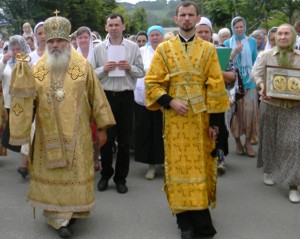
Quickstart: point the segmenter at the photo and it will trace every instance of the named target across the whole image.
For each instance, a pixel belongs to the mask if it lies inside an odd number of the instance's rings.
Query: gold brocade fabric
[[[33,104],[35,93],[35,83],[31,68],[26,61],[21,61],[15,65],[12,71],[11,78],[10,90],[11,100],[11,108],[9,117],[10,127],[10,138],[9,142],[13,145],[20,145],[25,144],[30,142],[30,136],[32,119],[33,111]]]
[[[174,110],[164,110],[164,131],[163,133],[165,149],[165,184],[164,189],[166,193],[170,207],[173,213],[177,213],[188,210],[200,210],[208,208],[209,205],[215,206],[216,202],[217,163],[216,158],[212,158],[211,153],[215,146],[215,142],[209,140],[208,135],[209,117],[209,113],[218,113],[226,111],[229,107],[229,102],[215,48],[209,43],[203,41],[196,36],[192,42],[187,43],[187,49],[178,36],[159,45],[153,58],[152,63],[145,79],[146,87],[146,97],[147,107],[152,110],[161,107],[156,101],[163,95],[167,94],[174,98],[183,100],[187,103],[189,110],[187,116],[180,116],[176,114]]]
[[[68,41],[69,41],[69,37],[71,30],[71,24],[69,20],[63,17],[59,16],[55,16],[47,19],[43,25],[47,39],[47,41],[51,39],[59,38],[60,39],[64,39]]]
[[[72,49],[70,63],[64,79],[64,86],[65,96],[63,101],[58,101],[53,97],[50,103],[48,100],[48,94],[50,85],[49,72],[45,64],[47,55],[45,53],[33,68],[33,74],[35,78],[36,98],[36,130],[33,142],[32,154],[30,162],[30,167],[31,177],[29,190],[28,201],[34,206],[39,206],[47,211],[55,213],[86,213],[94,206],[94,176],[93,157],[92,138],[90,124],[90,116],[93,115],[93,120],[98,128],[104,129],[116,124],[108,102],[91,65],[82,56]]]

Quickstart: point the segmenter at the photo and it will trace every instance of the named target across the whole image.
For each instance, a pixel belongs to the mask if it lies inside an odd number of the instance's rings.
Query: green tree
[[[254,0],[250,1],[246,0],[214,0],[206,1],[208,0],[203,0],[204,4],[204,11],[206,14],[218,28],[223,27],[229,27],[232,19],[236,16],[241,16],[245,18],[247,22],[248,34],[254,30],[262,27],[268,29],[274,25],[278,25],[285,22],[293,23],[298,15],[300,7],[300,0],[288,0],[284,1],[280,0]]]
[[[4,12],[0,13],[0,18],[3,19],[8,22],[8,33],[11,34],[21,34],[22,32],[22,26],[24,22],[28,22],[31,24],[35,24],[34,18],[42,18],[42,15],[48,12],[49,11],[39,4],[37,0],[34,1],[24,0],[15,1],[11,0],[2,0],[2,7],[3,11]]]
[[[124,17],[125,31],[122,33],[126,34],[130,34],[130,30],[131,26],[130,16],[127,12],[125,7],[124,6],[120,6],[114,10],[114,13],[117,13]]]
[[[131,16],[130,20],[131,22],[130,33],[135,34],[139,31],[142,30],[146,30],[148,27],[147,16],[146,12],[144,8],[139,7],[137,8],[136,8]]]
[[[160,22],[159,17],[160,16],[156,16],[158,15],[153,13],[153,12],[148,12],[147,15],[147,21],[149,24],[150,25],[159,25]]]
[[[207,16],[212,21],[214,26],[221,27],[229,27],[230,25],[230,21],[232,17],[233,8],[233,4],[228,4],[226,0],[214,0],[216,1],[211,1],[206,3],[205,6],[205,12],[203,15]]]
[[[288,19],[288,23],[293,24],[294,24],[297,19],[299,15],[300,5],[300,0],[287,0],[283,1],[277,0],[278,11],[283,13]]]
[[[60,12],[59,15],[66,17],[72,22],[72,31],[74,31],[79,27],[84,25],[89,27],[94,30],[104,33],[105,17],[119,5],[113,0],[66,0],[62,1],[54,0],[50,1],[38,0],[1,0],[3,13],[0,13],[0,18],[7,20],[9,22],[8,29],[9,34],[22,34],[22,24],[27,21],[33,25],[40,21],[44,20],[53,15],[53,11],[57,8]]]
[[[205,14],[204,5],[207,0],[191,0],[197,5],[200,12],[200,16],[201,15]],[[177,5],[181,2],[183,2],[187,0],[182,0],[178,2]],[[174,3],[170,3],[173,5],[174,5]],[[177,2],[176,0],[173,2]],[[172,2],[171,0],[170,2]]]

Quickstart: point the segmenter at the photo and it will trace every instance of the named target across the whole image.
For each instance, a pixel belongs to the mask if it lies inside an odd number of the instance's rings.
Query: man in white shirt
[[[145,76],[142,57],[138,45],[133,42],[123,38],[123,32],[125,29],[124,20],[122,16],[118,14],[110,14],[106,19],[105,30],[108,32],[109,36],[106,40],[96,46],[94,50],[95,64],[95,71],[102,85],[113,112],[117,124],[107,131],[107,141],[101,150],[101,162],[102,166],[101,175],[102,176],[98,184],[99,191],[106,191],[109,179],[114,175],[113,179],[119,193],[125,193],[129,190],[126,185],[126,180],[129,170],[129,155],[131,132],[133,120],[134,98],[133,90],[135,89],[136,79]],[[125,52],[125,59],[120,61],[108,59],[108,49],[116,46],[124,46]],[[115,171],[112,166],[112,160],[113,156],[112,147],[115,139],[117,139],[118,144],[118,148]],[[124,76],[109,76],[109,73],[117,69],[124,72]]]

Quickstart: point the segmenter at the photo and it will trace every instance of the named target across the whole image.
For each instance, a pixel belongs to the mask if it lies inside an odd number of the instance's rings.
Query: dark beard
[[[181,28],[181,30],[185,32],[189,32],[193,30],[194,28],[195,27],[192,27],[188,28]]]

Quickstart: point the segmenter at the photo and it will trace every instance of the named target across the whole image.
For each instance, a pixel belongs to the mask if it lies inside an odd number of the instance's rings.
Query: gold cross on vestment
[[[67,71],[69,75],[70,75],[73,80],[75,80],[79,77],[83,76],[85,74],[80,70],[79,66],[75,66],[71,69],[70,69]]]
[[[41,81],[43,81],[45,76],[46,75],[47,75],[49,71],[42,66],[37,70],[39,71],[35,73],[34,76],[35,77],[39,79]]]
[[[15,113],[16,116],[19,116],[23,111],[22,107],[17,103],[18,104],[15,104],[13,108],[12,108],[14,113]]]
[[[56,17],[58,16],[59,15],[57,14],[61,12],[56,9],[53,13],[57,16]]]

